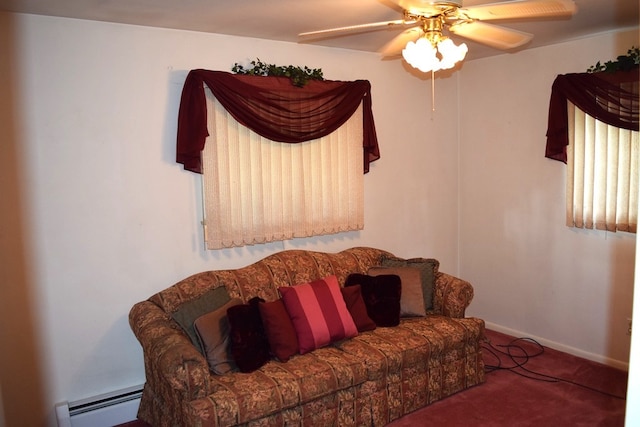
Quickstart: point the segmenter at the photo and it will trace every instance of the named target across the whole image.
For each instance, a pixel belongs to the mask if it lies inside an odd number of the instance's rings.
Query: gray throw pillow
[[[224,305],[231,300],[231,299],[225,287],[221,286],[205,293],[198,298],[187,302],[181,305],[171,316],[187,334],[196,348],[204,355],[205,351],[198,338],[194,325],[196,319],[205,314],[216,310]]]

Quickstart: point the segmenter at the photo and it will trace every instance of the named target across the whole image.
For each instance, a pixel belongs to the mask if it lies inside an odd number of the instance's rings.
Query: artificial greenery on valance
[[[599,61],[594,65],[587,69],[587,73],[604,72],[631,71],[640,65],[640,48],[634,46],[628,50],[626,55],[620,55],[614,60],[607,61],[603,63]]]
[[[291,82],[294,86],[301,87],[305,86],[310,80],[324,80],[322,69],[312,69],[306,66],[303,67],[290,65],[286,66],[280,66],[273,64],[267,64],[258,59],[250,62],[250,66],[246,67],[236,62],[232,68],[232,72],[236,74],[246,75],[267,76],[285,77],[289,78]]]
[[[363,173],[369,172],[369,164],[380,157],[372,110],[371,85],[367,80],[346,81],[310,80],[302,87],[295,87],[287,77],[266,77],[251,75],[237,75],[226,72],[197,69],[189,72],[183,88],[178,118],[177,153],[177,162],[183,164],[186,170],[202,173],[201,155],[208,133],[206,121],[207,116],[204,85],[208,87],[216,98],[237,121],[258,134],[270,140],[287,143],[298,143],[323,137],[333,132],[348,120],[362,103],[363,107]]]
[[[565,74],[557,76],[553,84],[549,107],[546,151],[544,156],[567,163],[566,148],[569,142],[568,135],[568,124],[567,101],[571,102],[588,115],[609,125],[620,128],[638,131],[640,122],[639,93],[639,85],[640,75],[638,65],[632,69],[625,71]]]

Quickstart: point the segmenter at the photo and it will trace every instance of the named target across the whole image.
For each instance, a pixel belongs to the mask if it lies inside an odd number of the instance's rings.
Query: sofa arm
[[[183,401],[189,401],[206,396],[210,391],[210,372],[206,360],[174,322],[168,314],[155,304],[149,301],[143,301],[134,305],[129,314],[129,321],[131,329],[142,346],[144,357],[146,380],[153,389],[183,394]]]
[[[468,282],[454,276],[442,272],[438,272],[435,279],[434,300],[434,313],[440,314],[454,318],[463,318],[465,315],[465,311],[473,299],[474,293],[472,285]]]

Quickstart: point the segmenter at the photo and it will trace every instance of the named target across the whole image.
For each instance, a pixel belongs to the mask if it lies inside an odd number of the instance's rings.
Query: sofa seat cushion
[[[206,398],[213,407],[218,425],[230,425],[247,422],[256,419],[321,398],[362,383],[367,379],[367,368],[356,356],[344,352],[337,348],[330,346],[314,350],[308,354],[294,356],[285,363],[273,360],[251,373],[236,372],[222,376],[212,376],[212,393]]]
[[[389,328],[381,328],[361,334],[353,339],[339,343],[340,349],[362,360],[367,368],[368,380],[375,380],[385,379],[392,375],[396,376],[400,374],[404,363],[415,364],[422,354],[424,362],[429,349],[427,341],[408,330],[398,326]]]
[[[407,379],[420,374],[430,367],[442,363],[446,359],[462,359],[469,349],[465,347],[475,345],[484,333],[484,324],[481,320],[473,318],[456,319],[438,315],[429,315],[421,318],[403,318],[398,327],[380,328],[360,334],[354,338],[335,344],[343,351],[363,361],[367,368],[368,380],[376,380],[385,376],[389,379]],[[462,371],[458,373],[463,378],[465,366],[461,366]]]

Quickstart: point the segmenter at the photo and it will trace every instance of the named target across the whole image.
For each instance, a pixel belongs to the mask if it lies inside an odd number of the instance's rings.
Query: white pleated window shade
[[[638,167],[639,135],[638,131],[632,131],[608,125],[590,116],[569,102],[568,106],[569,144],[567,148],[567,225],[571,227],[616,231],[636,232],[637,226],[638,192],[639,172]]]
[[[204,231],[207,249],[218,249],[363,229],[364,225],[363,131],[362,105],[342,127],[326,137],[296,144],[276,142],[264,138],[237,122],[206,88],[208,127],[211,136],[207,138],[203,152]]]

